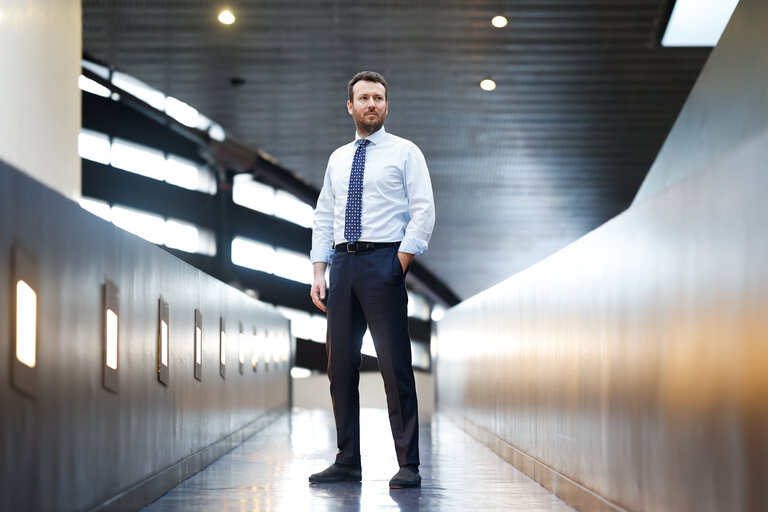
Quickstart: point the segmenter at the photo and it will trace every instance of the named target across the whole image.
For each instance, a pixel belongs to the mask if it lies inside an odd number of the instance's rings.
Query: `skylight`
[[[738,0],[677,0],[672,12],[665,34],[662,40],[662,45],[668,47],[702,47],[715,46],[719,40],[738,3]]]

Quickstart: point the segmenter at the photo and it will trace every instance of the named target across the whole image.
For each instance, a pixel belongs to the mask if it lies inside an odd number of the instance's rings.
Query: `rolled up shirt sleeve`
[[[321,262],[330,262],[333,251],[334,236],[333,232],[334,224],[334,198],[330,175],[330,163],[325,174],[324,183],[319,196],[313,218],[312,247],[310,253],[310,259],[312,263]]]
[[[418,147],[414,145],[410,149],[405,164],[405,183],[408,200],[408,208],[410,217],[399,251],[416,255],[420,255],[427,252],[435,221],[435,214],[434,201],[430,177],[425,159]]]

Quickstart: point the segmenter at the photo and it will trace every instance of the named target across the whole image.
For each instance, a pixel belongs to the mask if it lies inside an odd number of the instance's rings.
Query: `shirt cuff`
[[[427,252],[428,246],[428,242],[412,238],[407,237],[402,240],[400,245],[398,251],[401,252],[417,255],[421,255]]]
[[[319,249],[312,249],[310,252],[310,259],[313,264],[319,262],[330,263],[334,252],[333,248],[329,249],[322,248],[324,249],[317,248]]]

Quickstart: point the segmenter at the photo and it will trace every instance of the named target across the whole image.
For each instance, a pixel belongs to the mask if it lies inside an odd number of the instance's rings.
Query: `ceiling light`
[[[672,12],[661,45],[668,47],[702,47],[715,46],[719,40],[739,0],[677,0]]]
[[[223,24],[229,25],[234,23],[236,18],[230,10],[222,10],[218,16],[218,20]]]
[[[501,28],[505,27],[508,23],[508,21],[506,17],[500,15],[496,15],[498,16],[493,17],[491,21],[492,25],[497,28]]]
[[[483,90],[487,91],[491,91],[495,89],[496,88],[496,84],[493,80],[489,79],[485,79],[480,82],[480,86]]]

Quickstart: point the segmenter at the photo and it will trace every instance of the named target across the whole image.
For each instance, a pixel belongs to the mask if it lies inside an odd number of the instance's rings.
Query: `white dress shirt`
[[[435,219],[433,194],[428,169],[423,155],[417,146],[412,142],[388,133],[382,128],[366,138],[371,142],[367,145],[363,185],[360,241],[373,242],[401,242],[399,251],[419,255],[427,251]],[[348,188],[352,163],[356,149],[356,140],[360,138],[356,133],[355,140],[335,150],[330,156],[322,188],[314,215],[312,245],[310,256],[312,262],[330,262],[335,245],[347,241],[344,237],[345,218]]]

